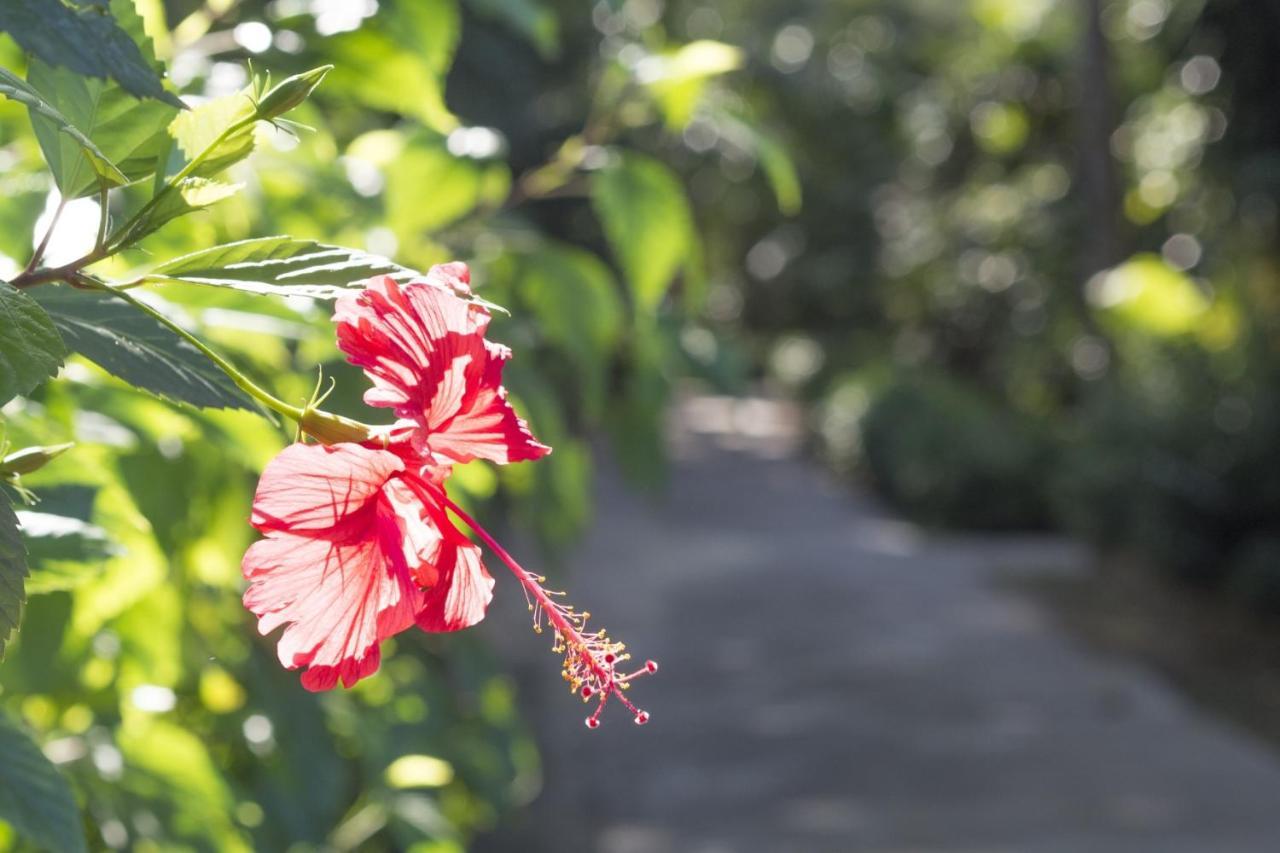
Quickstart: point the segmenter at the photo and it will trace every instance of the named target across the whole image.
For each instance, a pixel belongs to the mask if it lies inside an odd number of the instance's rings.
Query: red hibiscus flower
[[[415,624],[426,631],[454,631],[481,621],[492,595],[493,582],[481,559],[481,551],[450,521],[450,512],[473,530],[516,575],[534,613],[534,630],[553,629],[556,651],[564,655],[563,675],[585,700],[597,696],[598,706],[586,723],[594,729],[609,698],[616,697],[643,725],[649,718],[623,695],[631,679],[658,669],[652,661],[628,675],[615,668],[630,657],[602,631],[587,631],[587,615],[557,601],[540,585],[546,580],[522,568],[497,542],[447,496],[444,485],[453,465],[480,458],[499,463],[536,459],[548,453],[510,406],[500,375],[511,350],[485,339],[490,314],[469,297],[469,275],[463,264],[434,267],[425,279],[402,285],[387,277],[371,280],[364,289],[339,300],[334,315],[340,346],[374,383],[364,397],[370,405],[392,408],[402,421],[392,428],[368,428],[312,410],[304,413],[303,425],[340,424],[341,430],[312,429],[320,437],[366,433],[367,441],[290,446],[267,466],[255,497],[252,523],[266,536],[246,552],[242,569],[250,584],[244,603],[258,618],[263,635],[286,624],[277,648],[286,668],[307,667],[301,681],[310,690],[330,689],[340,681],[348,687],[379,668],[381,641]]]
[[[347,688],[379,668],[381,641],[417,623],[429,631],[452,631],[480,622],[492,595],[493,582],[481,562],[479,550],[449,522],[436,503],[423,501],[431,473],[415,470],[397,453],[350,443],[329,446],[293,444],[268,464],[255,495],[252,524],[267,536],[247,551],[242,566],[250,585],[244,597],[245,605],[258,616],[262,634],[288,624],[278,643],[279,660],[288,668],[308,667],[301,681],[310,690],[332,689],[340,679]]]

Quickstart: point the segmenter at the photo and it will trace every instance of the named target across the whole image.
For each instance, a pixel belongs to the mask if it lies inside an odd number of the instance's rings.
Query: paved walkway
[[[1149,671],[1093,654],[1062,633],[1035,605],[999,581],[1011,573],[1086,572],[1087,556],[1063,542],[1045,538],[928,536],[834,486],[813,466],[793,459],[769,435],[743,436],[733,426],[760,424],[758,417],[733,418],[704,400],[680,442],[668,496],[658,504],[632,494],[607,472],[599,484],[596,526],[575,559],[571,598],[589,608],[640,656],[659,659],[663,670],[631,691],[654,719],[640,730],[616,707],[594,733],[582,727],[583,706],[560,689],[552,656],[523,642],[504,642],[504,652],[518,657],[523,704],[543,742],[545,785],[541,798],[503,834],[480,842],[478,850],[530,853],[812,853],[868,851],[1161,851],[1280,851],[1280,759],[1261,744],[1191,706]]]

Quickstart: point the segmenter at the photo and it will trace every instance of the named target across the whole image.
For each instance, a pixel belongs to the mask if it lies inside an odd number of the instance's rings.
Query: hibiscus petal
[[[484,372],[470,397],[457,413],[442,429],[428,435],[427,440],[430,450],[461,464],[480,457],[499,464],[537,459],[550,453],[551,449],[534,438],[526,421],[518,417],[507,399],[506,389],[500,385],[502,369],[511,352],[507,347],[486,342],[486,358]]]
[[[516,416],[501,385],[502,370],[512,351],[483,339],[490,317],[485,310],[455,295],[467,291],[469,276],[463,264],[434,266],[427,279],[400,286],[388,278],[371,280],[363,292],[340,299],[335,314],[339,343],[353,364],[362,367],[374,385],[364,396],[369,405],[393,407],[398,416],[416,421],[425,431],[414,440],[419,451],[461,463],[480,457],[500,464],[539,458],[551,450],[534,439],[527,424]]]
[[[251,583],[244,596],[245,606],[259,617],[259,631],[265,635],[281,625],[288,625],[280,638],[277,649],[280,662],[287,668],[309,667],[301,682],[310,690],[326,690],[341,682],[348,687],[379,668],[381,641],[412,625],[424,597],[403,569],[397,569],[381,548],[376,530],[370,529],[370,536],[339,542],[275,532],[251,546],[243,560],[243,573]]]
[[[481,622],[493,594],[494,581],[483,565],[480,549],[451,527],[453,535],[447,537],[440,553],[440,560],[434,568],[437,582],[426,591],[422,605],[417,615],[417,624],[424,630],[432,632],[456,631]]]
[[[259,483],[253,506],[252,523],[261,531],[276,530],[298,532],[332,530],[341,523],[348,525],[371,501],[390,477],[404,468],[404,462],[395,454],[347,443],[330,446],[295,444],[285,449],[268,464]]]
[[[337,299],[334,316],[339,344],[351,363],[361,367],[374,385],[364,396],[370,406],[394,408],[399,416],[424,422],[441,376],[458,354],[449,352],[439,343],[453,333],[467,337],[478,330],[481,339],[489,318],[486,311],[457,297],[441,282],[420,280],[402,287],[389,277],[371,279],[363,290]]]

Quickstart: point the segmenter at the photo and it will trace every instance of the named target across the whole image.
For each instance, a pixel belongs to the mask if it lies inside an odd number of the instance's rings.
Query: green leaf
[[[67,350],[54,324],[44,310],[30,296],[0,281],[0,406],[18,395],[27,394],[44,381],[57,374]]]
[[[75,797],[68,781],[45,756],[35,742],[8,717],[0,715],[0,818],[10,823],[18,834],[43,849],[73,853],[87,850]]]
[[[536,319],[539,332],[572,360],[575,374],[583,384],[583,397],[590,411],[598,412],[603,404],[607,375],[624,323],[624,307],[613,274],[602,261],[590,253],[567,246],[549,246],[518,257],[514,291]]]
[[[689,205],[679,179],[667,166],[651,158],[628,152],[598,174],[593,184],[592,200],[610,245],[631,288],[633,303],[642,315],[652,314],[661,302],[675,275],[689,258],[693,220]]]
[[[0,30],[7,31],[22,48],[49,64],[64,66],[79,74],[102,79],[112,78],[134,96],[160,99],[178,107],[183,106],[176,97],[164,89],[160,77],[148,63],[136,43],[111,15],[95,4],[94,8],[74,9],[61,2],[46,0],[5,0],[0,5]],[[111,11],[116,14],[125,7],[120,0],[111,3]]]
[[[19,532],[19,519],[6,498],[0,495],[0,660],[11,634],[19,627],[23,605],[26,600],[24,584],[28,574],[25,548]]]
[[[467,5],[471,11],[504,23],[532,44],[544,59],[554,59],[560,52],[559,23],[555,11],[536,0],[468,0]]]
[[[398,3],[371,19],[360,29],[331,38],[328,47],[336,65],[327,85],[337,93],[346,93],[376,109],[394,112],[417,119],[425,126],[445,134],[459,124],[444,102],[444,75],[451,65],[461,31],[460,18],[455,0],[419,0],[413,3]],[[367,61],[372,55],[378,58],[376,62]]]
[[[639,82],[648,89],[662,110],[668,126],[674,129],[683,128],[692,118],[700,102],[709,79],[740,68],[743,60],[742,49],[723,43],[710,40],[697,40],[665,54],[650,56],[635,65],[634,72]]]
[[[321,299],[334,299],[349,287],[373,276],[388,275],[398,278],[412,277],[415,273],[384,258],[355,250],[281,236],[233,242],[192,253],[161,264],[147,275],[147,279],[224,287],[252,293],[285,296],[304,296]]]
[[[107,168],[85,152],[77,140],[63,134],[57,120],[32,109],[32,124],[62,196],[73,199],[96,191],[101,182],[111,188],[138,180],[161,168],[167,127],[177,111],[170,103],[136,98],[112,81],[84,76],[69,68],[48,63],[37,58],[30,63],[28,82],[78,130],[92,141],[107,161]],[[141,42],[141,53],[151,65],[158,67],[141,21],[129,0],[112,3],[119,23]]]
[[[799,212],[802,205],[802,192],[801,183],[793,160],[784,145],[749,121],[732,115],[724,114],[719,117],[722,124],[743,147],[754,150],[777,202],[778,208],[784,215],[792,216]]]
[[[189,173],[194,176],[211,177],[250,155],[255,147],[254,122],[250,120],[257,113],[254,103],[246,93],[241,92],[212,100],[179,114],[169,126],[169,131],[189,163],[204,153],[201,163]],[[222,134],[233,127],[237,128],[224,138],[218,139]]]
[[[500,204],[509,191],[509,174],[505,165],[452,155],[442,145],[417,143],[409,146],[387,168],[388,178],[386,192],[387,217],[401,242],[419,241],[424,233],[432,233],[465,216],[483,204]],[[421,187],[431,187],[431,201],[425,204]]]
[[[124,381],[169,400],[208,408],[251,408],[248,399],[226,375],[193,346],[165,326],[111,294],[60,287],[41,288],[38,298],[72,350],[84,356]]]
[[[243,184],[230,184],[201,177],[187,177],[179,181],[177,185],[162,192],[152,207],[125,232],[112,235],[109,244],[115,246],[128,246],[155,232],[172,220],[210,206],[235,194],[243,188]]]
[[[125,183],[127,178],[105,153],[37,90],[5,69],[0,68],[0,94],[26,105],[43,149],[46,145],[43,135],[51,132],[56,135],[57,145],[51,146],[59,157],[63,156],[62,145],[68,142],[77,151],[76,158],[82,162],[87,162],[95,173],[114,185]],[[46,158],[57,177],[59,169],[46,150]]]
[[[102,561],[118,553],[102,528],[77,518],[41,512],[19,511],[18,515],[27,549],[30,575],[26,585],[26,594],[31,595],[73,588],[101,573],[103,569]]]

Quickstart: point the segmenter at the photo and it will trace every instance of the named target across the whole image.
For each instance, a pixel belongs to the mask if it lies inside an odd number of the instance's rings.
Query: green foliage
[[[28,393],[48,378],[56,374],[61,365],[66,349],[53,322],[42,307],[25,294],[0,281],[0,321],[3,325],[4,335],[0,337],[0,405],[17,395]]]
[[[0,494],[0,658],[2,658],[10,636],[17,628],[21,619],[22,607],[26,600],[25,583],[28,573],[26,549],[20,536],[18,519],[6,496]]]
[[[283,296],[303,296],[322,299],[334,299],[351,285],[377,275],[391,275],[398,278],[408,275],[409,271],[386,259],[355,250],[282,236],[243,240],[198,251],[161,264],[148,273],[147,280],[187,283],[228,288],[250,293]]]
[[[911,514],[931,523],[987,528],[1038,527],[1048,522],[1042,482],[1049,470],[1048,445],[1032,426],[1000,410],[988,400],[961,385],[941,379],[909,377],[887,385],[872,402],[861,422],[861,442],[869,472],[888,497]]]
[[[473,835],[537,792],[538,761],[508,678],[472,631],[441,637],[410,631],[385,644],[382,670],[350,691],[308,694],[243,608],[240,560],[256,534],[246,521],[258,473],[295,433],[259,415],[247,394],[284,412],[313,398],[318,370],[335,379],[325,410],[363,421],[380,419],[360,399],[368,383],[336,350],[327,301],[374,274],[407,279],[446,259],[468,261],[480,304],[509,303],[514,314],[495,313],[492,335],[517,351],[505,375],[514,406],[556,452],[536,465],[458,468],[459,497],[528,528],[555,554],[590,523],[595,434],[607,431],[625,468],[642,482],[662,476],[661,413],[673,378],[684,311],[708,293],[708,268],[722,262],[696,234],[680,134],[715,109],[748,110],[728,94],[743,53],[726,43],[667,39],[656,25],[627,29],[620,38],[666,65],[645,81],[613,58],[583,13],[532,0],[466,0],[466,16],[453,0],[385,2],[367,19],[246,0],[212,16],[197,12],[170,33],[161,3],[143,3],[152,44],[128,0],[70,10],[126,31],[158,86],[168,73],[156,57],[180,57],[170,87],[193,105],[178,112],[173,97],[146,99],[119,77],[89,76],[40,52],[24,61],[0,40],[0,63],[28,69],[28,81],[0,68],[0,93],[27,107],[0,108],[1,159],[0,268],[16,270],[0,288],[1,490],[34,503],[0,525],[0,629],[6,637],[25,618],[4,663],[0,711],[18,715],[73,783],[81,814],[58,825],[88,829],[89,845],[168,849],[464,849]],[[237,42],[260,32],[263,24],[274,36],[254,63],[284,79],[236,73]],[[0,848],[32,843],[74,850],[9,812],[0,813],[20,838],[0,835]],[[759,154],[788,211],[799,198],[784,161]],[[41,207],[63,212],[58,228],[32,235]],[[96,224],[85,220],[94,193],[103,204]],[[0,801],[21,783],[0,778]],[[68,349],[77,356],[52,382]],[[678,278],[681,299],[665,298]]]
[[[11,822],[16,829],[34,843],[46,849],[76,853],[87,849],[74,796],[68,783],[25,732],[7,717],[0,715],[0,818]]]
[[[0,30],[6,31],[25,49],[49,64],[65,66],[78,74],[104,79],[110,77],[137,98],[147,97],[167,101],[175,106],[182,106],[177,98],[164,90],[161,80],[131,35],[113,16],[134,15],[132,4],[126,0],[112,0],[109,11],[95,3],[95,8],[74,9],[61,2],[46,2],[42,0],[7,0],[0,8]]]
[[[693,220],[684,192],[676,176],[661,162],[644,156],[627,153],[622,155],[598,174],[593,183],[592,199],[614,253],[630,287],[633,303],[641,316],[650,315],[662,301],[676,274],[689,260]]]
[[[112,187],[135,181],[163,168],[167,144],[163,128],[178,111],[167,101],[137,98],[130,90],[111,80],[83,76],[82,71],[53,60],[32,59],[27,80],[61,116],[51,116],[31,106],[33,128],[63,198],[74,198],[97,191],[100,186]],[[153,49],[142,28],[142,22],[129,3],[118,0],[113,6],[114,13],[129,35],[140,42],[143,60],[150,66],[156,66]],[[89,150],[65,132],[68,125],[94,142],[95,149]]]
[[[223,408],[241,408],[249,406],[250,402],[228,377],[191,344],[151,317],[141,313],[118,297],[98,292],[83,292],[64,287],[42,289],[36,296],[70,348],[126,382],[170,400],[202,407]]]
[[[27,106],[51,167],[55,174],[55,179],[66,180],[66,175],[81,162],[86,163],[92,171],[110,186],[126,183],[128,179],[105,153],[65,115],[57,110],[39,91],[7,70],[0,67],[0,93]],[[67,152],[63,146],[69,144],[73,150]],[[77,83],[84,78],[76,78]]]

